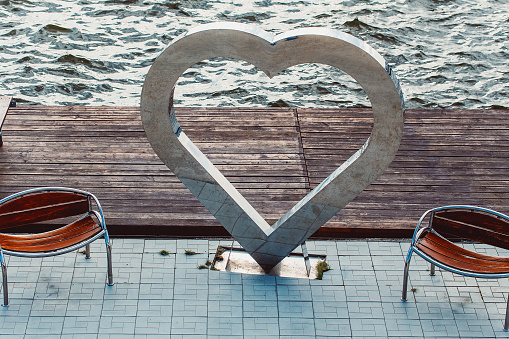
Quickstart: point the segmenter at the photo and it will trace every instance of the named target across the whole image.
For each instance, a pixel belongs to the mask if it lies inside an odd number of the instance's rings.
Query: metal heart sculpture
[[[383,58],[369,46],[353,36],[334,30],[322,28],[304,28],[277,35],[245,24],[221,22],[199,26],[176,38],[153,63],[144,82],[141,98],[141,113],[143,125],[150,144],[159,157],[265,271],[269,271],[359,194],[383,172],[391,162],[399,146],[403,131],[404,101],[398,82],[391,69]],[[271,226],[264,219],[190,140],[179,125],[173,109],[173,90],[179,76],[195,63],[214,57],[227,57],[246,61],[260,68],[270,78],[286,68],[303,63],[318,63],[333,66],[352,76],[364,89],[372,105],[374,120],[371,135],[362,147],[276,222]]]

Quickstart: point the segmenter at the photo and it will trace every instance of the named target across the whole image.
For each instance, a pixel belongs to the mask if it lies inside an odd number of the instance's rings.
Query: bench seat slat
[[[463,222],[446,218],[438,215],[433,216],[433,229],[439,233],[447,237],[456,237],[475,241],[506,249],[509,249],[509,239],[507,235],[495,231],[489,228],[486,228],[482,226]],[[508,227],[509,224],[505,223]]]
[[[436,243],[447,250],[445,251],[456,252],[460,255],[462,255],[474,258],[483,259],[490,261],[494,261],[507,262],[509,265],[509,257],[496,256],[492,256],[476,252],[470,251],[462,247],[456,245],[450,241],[446,239],[441,236],[434,233],[427,233],[427,239]]]
[[[36,208],[35,209],[23,210],[16,212],[12,212],[4,214],[0,214],[0,229],[10,228],[40,222],[73,216],[88,212],[88,200],[77,200],[79,201],[68,202],[60,204]]]
[[[18,235],[0,234],[0,244],[3,249],[22,252],[44,252],[57,250],[72,246],[90,238],[95,235],[101,232],[102,228],[91,216],[87,216],[68,225],[52,231],[33,235]]]
[[[44,239],[54,237],[63,234],[72,230],[71,226],[75,225],[81,220],[77,220],[77,221],[62,227],[52,230],[40,233],[28,234],[18,234],[0,233],[0,245],[6,240],[12,240],[23,241],[37,239]],[[91,217],[90,215],[83,218],[88,220],[82,223],[86,224]],[[78,227],[83,224],[80,223],[77,227]]]
[[[86,201],[87,197],[81,195],[68,192],[49,191],[49,192],[44,191],[42,192],[37,192],[29,195],[21,196],[6,202],[0,206],[0,214],[3,214],[12,212],[23,211],[43,207],[68,203],[78,201]]]
[[[447,210],[443,211],[435,212],[435,216],[443,217],[450,220],[454,220],[465,224],[474,225],[481,228],[502,234],[509,235],[509,231],[508,224],[507,220],[501,218],[497,218],[496,216],[478,211],[472,210]]]
[[[430,257],[448,266],[470,272],[486,274],[509,273],[509,262],[507,261],[494,260],[487,258],[481,258],[472,256],[470,251],[468,251],[454,244],[449,242],[446,247],[435,241],[439,237],[432,233],[429,233],[416,244],[417,248]]]

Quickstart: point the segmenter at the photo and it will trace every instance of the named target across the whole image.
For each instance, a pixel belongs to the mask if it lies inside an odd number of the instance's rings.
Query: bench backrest
[[[6,199],[0,206],[0,229],[4,229],[46,221],[84,214],[89,211],[89,198],[85,195],[77,193],[64,191],[39,191],[37,192],[24,194]]]
[[[471,209],[453,209],[449,210],[435,211],[431,221],[432,228],[440,234],[448,238],[457,238],[475,241],[507,249],[509,249],[509,220],[501,216],[491,213],[487,211]]]

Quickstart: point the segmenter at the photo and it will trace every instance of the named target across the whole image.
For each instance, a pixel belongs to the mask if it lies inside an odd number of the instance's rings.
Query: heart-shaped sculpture
[[[304,28],[277,35],[244,24],[223,22],[199,26],[176,38],[155,61],[146,76],[141,97],[141,113],[143,125],[151,146],[159,157],[266,272],[276,265],[359,194],[383,172],[391,162],[399,146],[403,131],[403,98],[397,79],[384,59],[368,45],[353,36],[334,30],[319,28]],[[363,87],[372,105],[374,117],[373,129],[369,138],[361,148],[275,223],[271,226],[260,215],[192,142],[180,128],[173,109],[173,89],[180,75],[197,62],[214,57],[227,57],[247,61],[259,68],[270,77],[287,68],[301,63],[318,63],[333,66],[349,74]]]

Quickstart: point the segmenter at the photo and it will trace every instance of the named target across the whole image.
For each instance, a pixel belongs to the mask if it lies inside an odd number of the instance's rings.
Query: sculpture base
[[[303,253],[292,253],[273,268],[267,274],[274,276],[294,278],[316,279],[317,273],[317,263],[326,259],[326,255],[309,255],[310,267],[309,276],[306,265]],[[252,257],[246,251],[241,248],[224,248],[225,250],[220,256],[224,259],[221,261],[216,260],[213,265],[217,270],[235,273],[261,275],[265,275],[266,274],[262,267],[256,263]]]

